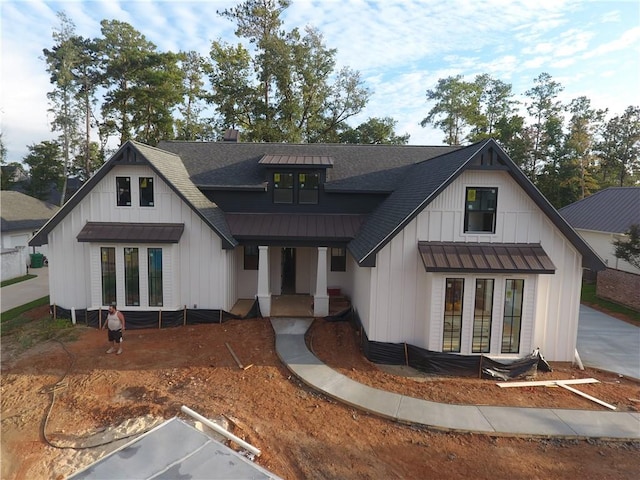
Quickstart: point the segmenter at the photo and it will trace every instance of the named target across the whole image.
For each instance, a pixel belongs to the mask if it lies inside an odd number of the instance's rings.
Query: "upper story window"
[[[117,206],[131,206],[131,186],[130,177],[116,177]]]
[[[146,207],[147,206],[154,206],[154,198],[153,177],[139,177],[140,206]]]
[[[273,173],[274,185],[273,199],[274,203],[284,203],[289,204],[293,203],[293,187],[294,178],[293,173]]]
[[[495,233],[496,223],[497,188],[487,188],[467,187],[466,192],[464,228],[464,233]]]
[[[303,204],[318,204],[319,177],[319,173],[300,173],[298,176],[299,193],[298,191],[298,203]]]

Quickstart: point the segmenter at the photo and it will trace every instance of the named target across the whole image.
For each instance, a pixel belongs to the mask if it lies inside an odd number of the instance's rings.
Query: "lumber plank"
[[[587,378],[583,379],[575,379],[559,380],[537,381],[508,382],[499,382],[495,384],[501,388],[514,387],[546,386],[556,386],[560,384],[568,385],[573,384],[580,384],[599,383],[599,380],[592,378]]]
[[[581,396],[601,405],[613,410],[616,410],[616,407],[601,400],[597,398],[580,391],[565,384],[558,384],[558,386],[570,391]]]
[[[244,367],[233,350],[228,342],[225,342],[225,344],[227,348],[233,357],[237,364],[240,369],[244,369]]]

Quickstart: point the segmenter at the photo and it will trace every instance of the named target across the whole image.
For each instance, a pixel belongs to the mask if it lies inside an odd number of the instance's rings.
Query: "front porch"
[[[313,296],[309,295],[271,295],[271,312],[270,317],[295,317],[314,318],[313,300]],[[329,311],[328,315],[334,315],[350,307],[350,301],[346,296],[329,296]],[[230,313],[237,315],[243,316],[247,314],[255,301],[254,299],[239,299],[233,307]]]

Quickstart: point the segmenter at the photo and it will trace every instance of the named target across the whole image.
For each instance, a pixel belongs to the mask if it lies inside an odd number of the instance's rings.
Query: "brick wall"
[[[640,311],[640,275],[635,274],[609,268],[598,273],[596,291],[597,296],[604,298]]]

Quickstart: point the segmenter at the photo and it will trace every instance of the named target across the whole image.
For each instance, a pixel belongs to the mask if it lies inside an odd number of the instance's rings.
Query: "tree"
[[[430,124],[442,130],[445,134],[444,142],[449,145],[460,145],[466,138],[466,133],[472,125],[477,124],[480,110],[480,99],[482,92],[482,86],[478,83],[464,81],[462,75],[457,75],[438,80],[436,87],[427,91],[427,101],[435,101],[435,105],[431,109],[428,114],[419,124],[423,127]]]
[[[48,200],[52,185],[60,189],[65,181],[64,173],[65,173],[61,148],[58,142],[54,141],[42,141],[41,143],[28,146],[29,153],[23,159],[25,164],[30,167],[30,182],[27,190],[30,196],[43,200]]]
[[[213,128],[210,121],[205,120],[201,117],[205,107],[205,102],[209,97],[208,92],[205,90],[203,76],[205,72],[209,70],[208,66],[202,56],[194,51],[180,53],[180,58],[181,68],[183,72],[183,84],[184,98],[178,109],[182,117],[175,121],[176,133],[176,139],[193,141],[196,140],[209,140],[213,139]]]
[[[47,95],[51,103],[50,112],[54,115],[51,124],[52,130],[60,132],[60,145],[63,157],[63,185],[61,189],[60,205],[64,203],[66,195],[66,183],[73,154],[80,140],[79,133],[79,125],[81,114],[76,101],[79,89],[74,77],[73,70],[79,58],[78,44],[74,41],[75,33],[75,24],[63,13],[58,13],[60,24],[59,28],[52,33],[55,44],[52,50],[45,49],[43,50],[51,83],[55,86],[53,90]]]
[[[395,132],[396,121],[389,117],[379,118],[371,117],[366,121],[354,129],[347,126],[344,132],[340,133],[339,140],[341,143],[364,144],[387,144],[402,145],[407,144],[410,136],[409,134],[397,135]]]
[[[633,176],[640,172],[640,106],[628,106],[622,115],[614,117],[607,122],[602,134],[602,140],[595,146],[601,160],[600,171],[601,182],[606,185],[611,184],[619,186],[633,185]]]
[[[107,89],[102,107],[104,123],[102,130],[104,135],[119,134],[121,144],[132,138],[154,145],[161,139],[173,137],[173,120],[172,111],[183,97],[182,74],[177,65],[178,55],[171,53],[161,53],[156,51],[156,46],[130,25],[116,20],[110,21],[102,20],[101,25],[102,38],[97,41],[100,54],[102,85]]]
[[[478,101],[478,110],[475,115],[471,115],[470,120],[472,128],[469,140],[475,142],[487,138],[496,137],[499,133],[498,127],[499,123],[502,119],[507,120],[515,115],[515,107],[519,102],[513,99],[512,85],[493,78],[487,74],[482,74],[475,77],[474,83],[479,90],[480,94]]]
[[[559,144],[557,138],[548,136],[558,130],[554,128],[554,123],[557,124],[562,110],[562,105],[556,98],[563,88],[559,83],[554,81],[548,73],[542,73],[534,80],[535,86],[524,93],[530,98],[530,102],[527,106],[527,111],[533,119],[532,129],[533,147],[531,154],[523,165],[523,169],[532,181],[536,181],[536,175],[548,160],[551,146]]]
[[[618,258],[623,259],[636,268],[640,269],[640,225],[636,224],[632,224],[627,232],[626,231],[627,238],[619,240],[614,240],[613,244],[614,246],[614,255]]]
[[[253,56],[242,46],[235,47],[219,42],[212,43],[212,101],[221,120],[219,125],[225,128],[240,126],[249,141],[282,142],[320,142],[335,137],[339,126],[349,118],[361,112],[368,100],[370,93],[363,85],[359,73],[347,68],[334,72],[336,50],[326,48],[322,35],[315,29],[308,26],[302,35],[297,29],[287,32],[283,30],[280,15],[291,3],[287,0],[247,0],[236,7],[219,13],[237,24],[236,35],[247,39],[255,51]]]

